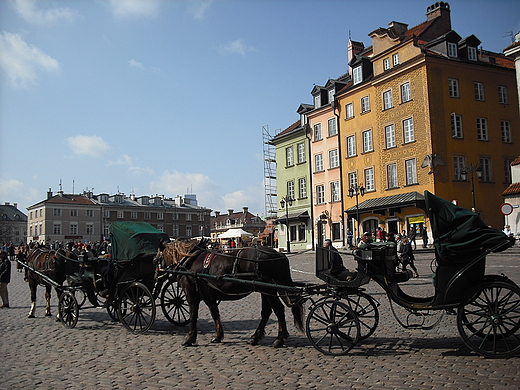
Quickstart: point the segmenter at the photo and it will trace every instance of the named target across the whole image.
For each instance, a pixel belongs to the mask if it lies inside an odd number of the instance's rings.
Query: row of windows
[[[451,127],[452,137],[461,139],[464,138],[462,115],[455,113],[451,113]],[[489,141],[489,135],[488,122],[487,118],[477,117],[476,122],[477,139],[481,141]],[[503,143],[512,143],[512,139],[511,122],[507,120],[500,120],[500,127],[501,139]]]
[[[328,137],[331,137],[337,135],[337,129],[336,118],[330,118],[327,122],[327,127]],[[322,123],[316,123],[313,127],[313,139],[314,141],[318,141],[323,139],[321,124]]]
[[[383,59],[383,70],[386,71],[390,69],[391,67],[391,62],[390,58],[387,58]],[[400,58],[399,53],[396,53],[392,55],[392,60],[393,66],[399,65],[400,63]]]
[[[62,216],[64,211],[60,208],[53,208],[53,216]],[[79,210],[77,209],[70,209],[69,212],[71,217],[78,217],[79,215]],[[86,211],[85,209],[85,217],[90,217],[88,218],[94,217],[94,210],[87,209]],[[38,210],[34,211],[34,218],[42,217],[43,215],[43,209]],[[33,213],[32,210],[29,214],[29,219],[33,219]]]
[[[448,83],[449,96],[452,98],[460,98],[459,79],[449,78]],[[474,97],[476,101],[485,101],[485,88],[483,82],[474,82]],[[509,104],[507,87],[499,85],[498,87],[497,94],[499,104]]]

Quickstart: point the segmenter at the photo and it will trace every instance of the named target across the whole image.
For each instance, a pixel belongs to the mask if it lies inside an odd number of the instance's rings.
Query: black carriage
[[[156,313],[155,299],[160,298],[163,312],[168,320],[175,324],[184,324],[188,322],[188,314],[184,307],[184,295],[177,285],[176,278],[162,268],[157,253],[169,239],[168,235],[143,222],[113,222],[110,226],[110,238],[111,248],[109,253],[97,258],[85,258],[81,255],[79,260],[68,260],[68,286],[64,286],[58,302],[59,319],[68,328],[76,327],[79,315],[79,310],[87,299],[93,307],[104,307],[112,319],[120,322],[129,330],[136,333],[143,333],[149,330],[155,321]]]
[[[375,330],[379,322],[378,303],[364,291],[362,286],[372,280],[382,287],[388,296],[393,311],[393,303],[406,310],[408,316],[404,322],[395,316],[402,327],[421,327],[428,330],[439,323],[445,311],[456,311],[458,331],[465,344],[472,350],[486,357],[511,357],[520,354],[520,336],[516,334],[520,326],[520,287],[503,275],[485,275],[485,263],[487,254],[504,250],[513,245],[514,239],[495,229],[487,227],[477,214],[454,205],[425,191],[425,205],[432,227],[435,251],[435,258],[432,264],[434,295],[429,297],[413,297],[404,292],[400,285],[411,277],[411,272],[396,272],[396,243],[376,243],[368,245],[353,252],[358,265],[357,272],[351,280],[341,280],[330,274],[329,265],[330,251],[326,248],[318,248],[316,262],[316,276],[324,281],[326,285],[310,286],[306,289],[311,295],[319,293],[324,296],[311,305],[306,324],[306,334],[315,348],[326,354],[335,355],[345,355],[357,342],[370,336]],[[425,322],[430,314],[436,317],[431,323]]]

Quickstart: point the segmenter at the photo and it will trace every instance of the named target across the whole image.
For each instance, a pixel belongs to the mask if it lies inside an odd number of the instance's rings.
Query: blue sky
[[[296,111],[300,103],[312,103],[310,92],[314,86],[346,73],[348,37],[371,45],[368,33],[393,21],[403,22],[412,27],[424,21],[426,9],[433,1],[259,0],[217,0],[211,1],[167,0],[81,0],[67,1],[1,0],[0,8],[0,202],[16,202],[21,210],[44,199],[49,188],[57,192],[61,180],[63,190],[68,193],[93,189],[95,193],[177,196],[192,192],[196,194],[200,205],[223,212],[248,206],[254,214],[264,214],[262,126],[267,124],[272,134],[299,119]],[[453,29],[463,37],[474,34],[481,40],[483,49],[500,52],[512,42],[507,33],[520,31],[520,1],[455,0],[450,2]]]

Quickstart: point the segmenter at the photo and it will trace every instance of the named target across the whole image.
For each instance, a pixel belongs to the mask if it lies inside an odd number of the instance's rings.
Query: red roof
[[[516,158],[511,164],[511,166],[514,166],[520,164],[520,156]]]
[[[63,194],[61,195],[56,195],[51,198],[43,202],[47,203],[64,204],[87,205],[96,205],[93,201],[82,195],[68,194]]]
[[[520,183],[513,183],[507,188],[503,191],[501,195],[504,196],[516,195],[520,194]]]

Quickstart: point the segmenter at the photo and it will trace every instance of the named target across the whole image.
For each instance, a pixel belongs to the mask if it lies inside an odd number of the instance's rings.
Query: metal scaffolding
[[[266,217],[276,217],[277,211],[276,173],[276,151],[275,146],[270,143],[273,137],[269,132],[269,127],[267,125],[262,126],[263,146],[264,168],[264,182],[265,204],[265,213]]]

